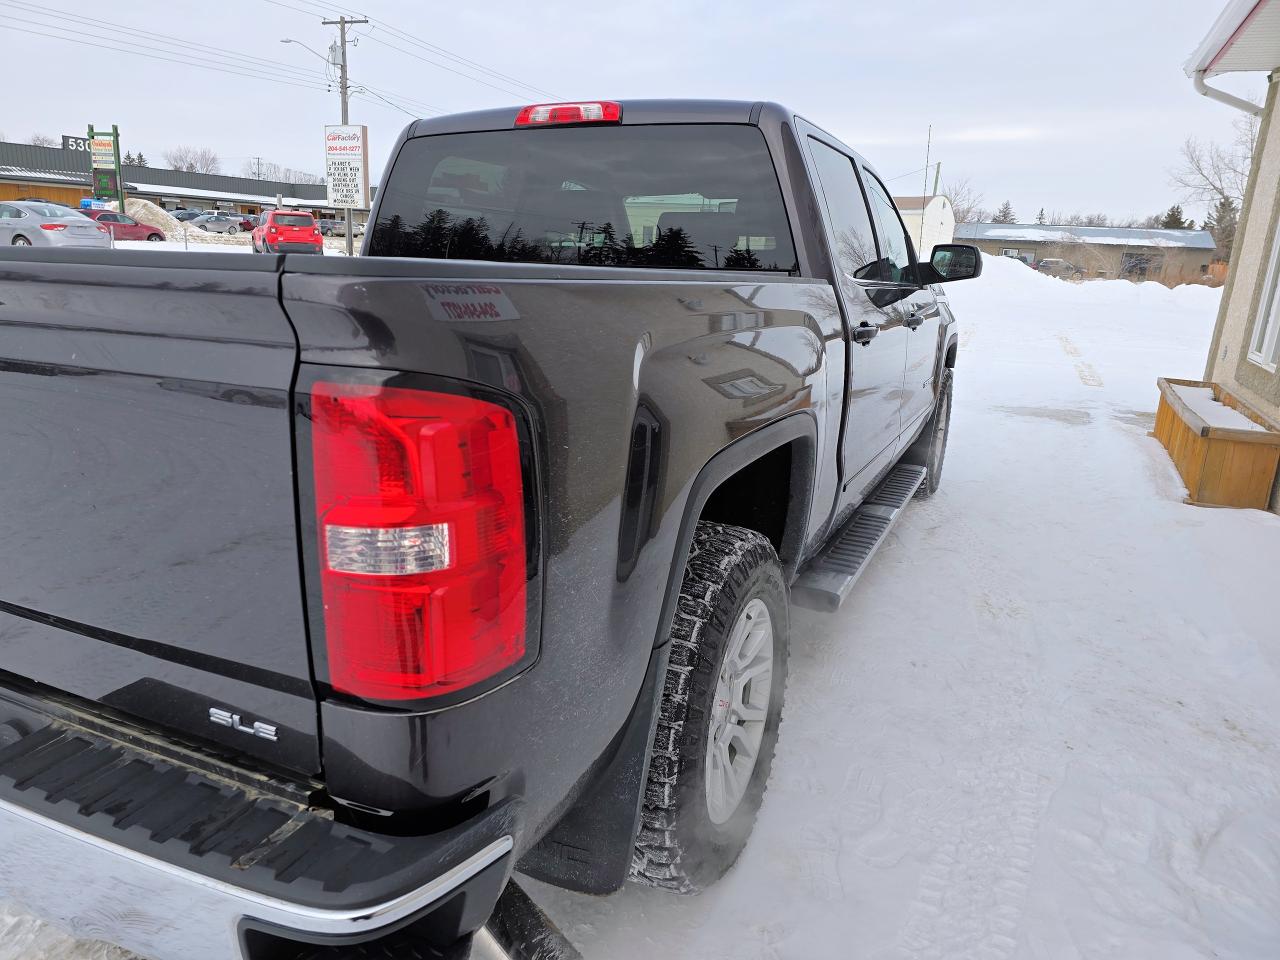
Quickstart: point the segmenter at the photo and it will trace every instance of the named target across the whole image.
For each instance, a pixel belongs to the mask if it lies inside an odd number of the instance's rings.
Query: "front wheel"
[[[631,880],[683,893],[699,892],[724,874],[744,850],[763,798],[777,738],[786,674],[789,621],[788,598],[779,561],[769,540],[755,530],[701,521],[696,528],[672,627],[669,659],[630,874]]]
[[[164,240],[164,237],[159,234],[153,233],[147,236],[147,240],[150,242],[160,242]]]
[[[944,367],[941,386],[933,413],[923,433],[916,443],[922,445],[921,458],[912,462],[923,462],[927,471],[925,479],[917,491],[917,498],[926,499],[935,494],[940,485],[949,433],[953,386],[953,371]]]

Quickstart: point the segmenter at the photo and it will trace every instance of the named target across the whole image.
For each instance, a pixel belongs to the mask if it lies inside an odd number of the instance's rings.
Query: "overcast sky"
[[[425,103],[447,112],[549,100],[521,82],[563,98],[715,97],[782,101],[862,151],[898,193],[920,192],[925,161],[926,128],[933,126],[933,159],[941,161],[943,179],[968,178],[993,208],[1007,198],[1025,222],[1040,209],[1143,216],[1180,199],[1168,180],[1186,136],[1229,141],[1236,111],[1196,95],[1180,67],[1222,8],[1224,0],[1074,0],[1065,4],[1015,0],[863,2],[645,0],[640,3],[560,2],[342,2],[376,21],[350,52],[352,78],[417,111]],[[9,84],[0,122],[6,140],[27,141],[32,133],[83,134],[87,124],[120,124],[123,151],[143,151],[155,166],[174,144],[212,147],[221,155],[223,172],[237,174],[252,156],[321,173],[322,126],[338,121],[338,94],[324,91],[325,62],[300,47],[277,42],[287,36],[325,52],[336,31],[319,23],[332,4],[310,0],[122,0],[113,4],[80,0],[0,0]],[[377,181],[391,144],[409,118],[403,111],[368,97],[352,101],[352,122],[368,123]],[[293,71],[241,77],[200,68],[179,50],[225,68],[256,74],[266,65],[246,58],[272,59]],[[1262,76],[1244,75],[1214,81],[1238,93],[1261,95]],[[26,30],[146,52],[180,62],[167,62],[14,30]],[[413,42],[406,34],[514,79],[499,79]],[[483,82],[446,71],[429,59],[481,78]],[[144,36],[113,33],[107,26],[150,32]],[[272,82],[287,77],[317,88]]]

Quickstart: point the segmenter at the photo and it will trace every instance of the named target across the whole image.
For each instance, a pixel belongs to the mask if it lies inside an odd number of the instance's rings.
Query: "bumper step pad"
[[[893,468],[882,482],[857,509],[852,517],[803,571],[791,587],[791,600],[797,605],[825,612],[836,611],[849,596],[854,586],[924,480],[927,469],[918,465],[900,464]]]
[[[462,824],[425,836],[387,836],[335,821],[329,810],[307,804],[308,793],[235,768],[193,763],[151,751],[136,731],[103,730],[93,722],[44,713],[22,695],[0,694],[0,859],[28,865],[32,877],[20,884],[0,877],[0,896],[23,900],[30,910],[73,930],[92,918],[130,916],[130,922],[94,934],[142,953],[165,955],[190,939],[195,927],[218,936],[234,935],[239,920],[287,938],[292,930],[320,937],[365,938],[423,916],[466,887],[485,915],[506,881],[517,820],[512,802],[504,800]],[[112,884],[86,882],[82,875],[116,878]],[[187,913],[172,911],[175,898],[190,905]]]

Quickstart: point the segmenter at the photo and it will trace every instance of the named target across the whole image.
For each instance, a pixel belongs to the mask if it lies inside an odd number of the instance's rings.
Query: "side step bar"
[[[812,562],[806,566],[791,588],[791,600],[796,605],[826,612],[836,611],[847,598],[872,557],[883,542],[926,477],[926,467],[900,463],[893,468],[871,495],[859,506],[850,520],[829,542]]]

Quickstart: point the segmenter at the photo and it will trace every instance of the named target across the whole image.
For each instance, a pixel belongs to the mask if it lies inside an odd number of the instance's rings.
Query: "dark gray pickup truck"
[[[715,881],[745,845],[766,785],[782,706],[791,603],[836,608],[909,500],[938,488],[947,436],[957,335],[939,283],[978,275],[976,249],[942,245],[920,260],[883,183],[861,155],[778,104],[694,101],[555,104],[446,117],[411,124],[393,150],[360,258],[4,250],[0,261],[0,895],[84,935],[157,958],[362,956],[400,936],[444,955],[462,955],[515,870],[577,890],[608,893],[629,878],[687,893]]]

